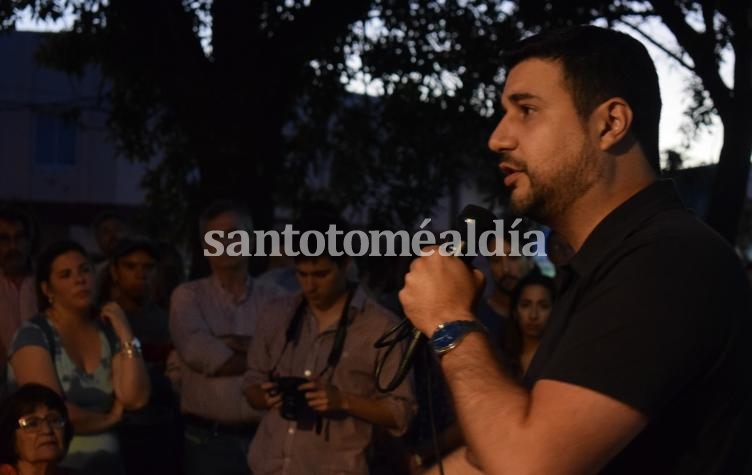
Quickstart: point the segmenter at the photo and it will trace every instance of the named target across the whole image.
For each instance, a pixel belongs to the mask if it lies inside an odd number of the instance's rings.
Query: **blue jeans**
[[[246,461],[247,452],[253,433],[244,436],[219,432],[186,424],[184,435],[184,475],[250,475],[251,473]]]

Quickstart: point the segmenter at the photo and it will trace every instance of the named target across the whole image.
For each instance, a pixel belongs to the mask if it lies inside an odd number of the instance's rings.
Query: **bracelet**
[[[140,341],[135,337],[130,341],[121,341],[121,352],[123,352],[127,358],[134,359],[132,358],[140,357],[142,354]]]

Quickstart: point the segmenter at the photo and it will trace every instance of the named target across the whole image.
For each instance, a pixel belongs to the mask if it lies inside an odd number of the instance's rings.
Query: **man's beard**
[[[598,181],[603,173],[598,169],[595,156],[592,152],[587,140],[582,146],[574,159],[566,160],[563,164],[549,179],[543,180],[526,170],[529,183],[529,194],[515,199],[513,192],[510,201],[510,209],[514,214],[525,215],[543,224],[550,223],[563,213],[580,197],[584,194]]]

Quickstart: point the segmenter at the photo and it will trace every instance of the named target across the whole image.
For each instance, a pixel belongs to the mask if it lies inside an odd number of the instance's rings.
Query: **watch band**
[[[439,325],[430,338],[430,344],[436,354],[442,355],[448,352],[457,346],[464,338],[468,333],[476,331],[484,333],[487,333],[487,330],[483,324],[476,320],[457,320],[443,323]]]

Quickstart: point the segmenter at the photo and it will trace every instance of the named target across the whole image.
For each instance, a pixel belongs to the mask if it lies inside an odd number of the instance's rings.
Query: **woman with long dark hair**
[[[511,296],[511,311],[513,324],[509,325],[502,341],[502,348],[505,358],[514,374],[521,378],[526,371],[538,347],[549,318],[553,304],[555,291],[554,279],[543,275],[538,271],[533,271],[519,281]]]

